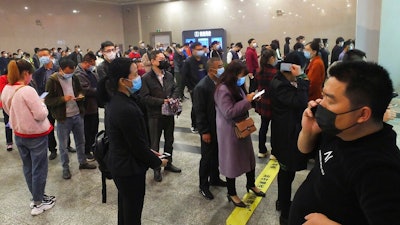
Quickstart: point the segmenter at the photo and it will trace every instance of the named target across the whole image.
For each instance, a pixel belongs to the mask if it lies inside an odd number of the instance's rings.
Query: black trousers
[[[48,135],[48,148],[50,152],[55,152],[58,150],[56,149],[57,143],[55,137],[54,131],[55,129],[55,120],[52,116],[50,112],[48,115],[48,119],[53,126],[54,128]],[[67,142],[70,143],[70,142],[71,141]],[[70,146],[69,144],[68,146]]]
[[[124,177],[114,177],[113,179],[116,186],[118,190],[118,225],[141,225],[141,218],[143,207],[145,191],[145,173],[140,174]]]
[[[84,118],[84,124],[85,144],[85,154],[89,154],[92,150],[92,146],[95,140],[95,137],[98,131],[99,121],[99,114],[97,113],[98,114],[93,114],[85,115]]]
[[[199,173],[200,187],[201,189],[205,188],[208,189],[211,181],[211,183],[216,182],[220,179],[218,165],[219,167],[218,156],[218,144],[216,140],[217,139],[216,137],[212,137],[212,139],[211,143],[205,143],[202,139],[200,134],[201,148],[201,156],[199,168]]]
[[[280,204],[281,208],[281,216],[285,218],[289,218],[289,213],[291,201],[291,197],[292,183],[294,179],[295,175],[295,172],[289,171],[284,170],[280,169],[278,175],[278,200]]]
[[[9,122],[9,115],[3,110],[2,109],[3,113],[5,127],[6,141],[7,143],[6,144],[8,145],[13,143],[13,137],[12,130],[9,125],[7,127],[7,125]]]
[[[185,86],[183,81],[183,77],[182,77],[183,75],[179,72],[175,72],[175,77],[177,86],[179,91],[178,94],[178,98],[179,96],[182,100],[184,97],[184,90]]]
[[[193,89],[190,93],[191,101],[192,101],[191,117],[191,127],[196,128],[197,128],[196,123],[196,118],[195,111],[193,107],[194,103],[193,102],[194,101],[193,94]]]
[[[162,116],[159,118],[148,118],[149,129],[151,148],[156,151],[159,152],[160,144],[160,140],[162,132],[164,131],[164,152],[171,154],[171,157],[168,159],[170,164],[172,161],[173,144],[174,140],[174,129],[175,125],[174,120],[174,116]]]
[[[233,196],[237,195],[235,184],[235,178],[230,178],[226,177],[227,185],[228,195]],[[255,169],[252,170],[246,173],[247,182],[246,183],[246,187],[255,187]]]
[[[261,125],[259,131],[259,153],[266,153],[267,151],[266,143],[267,141],[267,136],[268,128],[270,121],[270,119],[264,116],[261,116]]]

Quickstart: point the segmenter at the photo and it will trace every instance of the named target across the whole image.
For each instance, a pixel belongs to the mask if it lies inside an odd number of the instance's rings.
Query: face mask
[[[138,74],[141,76],[145,74],[146,73],[145,69],[138,69]]]
[[[311,57],[311,53],[308,51],[305,50],[303,51],[305,58],[310,59]]]
[[[53,59],[51,59],[51,61],[54,65],[56,61],[53,57]]]
[[[158,68],[162,70],[167,69],[168,69],[169,65],[169,62],[164,60],[163,61],[159,61],[159,65]]]
[[[215,46],[217,50],[218,49],[221,47],[218,45]]]
[[[349,113],[357,110],[361,108],[361,107],[342,113],[337,114],[330,111],[324,107],[318,104],[317,109],[315,115],[316,121],[318,125],[321,129],[324,132],[332,135],[336,135],[348,129],[357,125],[359,123],[354,123],[354,124],[346,128],[341,130],[337,128],[336,129],[335,123],[337,115],[340,115]]]
[[[8,54],[4,54],[5,59],[7,56],[8,58]]]
[[[146,45],[142,43],[142,44],[139,45],[144,48],[145,46]]]
[[[256,48],[258,47],[257,43],[253,43],[252,45],[255,49]]]
[[[164,51],[164,48],[160,47],[159,49],[160,51]]]
[[[239,86],[239,87],[243,85],[245,82],[245,77],[240,77],[242,78],[238,78],[237,82],[237,86]]]
[[[176,46],[176,44],[173,44],[172,47],[175,48]]]
[[[132,80],[132,87],[127,87],[130,93],[132,94],[136,92],[141,89],[142,85],[141,77],[139,75],[138,77]]]
[[[39,58],[40,64],[43,65],[47,65],[50,61],[50,57],[48,56],[43,56]]]
[[[305,40],[304,40],[301,42],[304,46],[306,44]]]
[[[69,79],[72,78],[73,74],[74,73],[71,73],[67,74],[69,73],[64,73],[63,76],[65,79]]]
[[[98,52],[98,56],[101,57],[102,56],[102,52]]]
[[[224,67],[217,69],[217,72],[216,77],[218,78],[222,77],[221,76],[224,72]]]
[[[275,60],[272,64],[273,68],[274,67],[277,65],[278,61],[279,60]]]
[[[345,42],[340,42],[339,45],[341,47],[343,47],[344,43]]]
[[[111,51],[113,52],[108,52],[104,54],[108,60],[113,61],[116,57],[116,52],[115,52]]]
[[[353,50],[354,49],[354,45],[350,45],[349,48],[349,50]]]
[[[204,51],[201,50],[196,52],[196,56],[200,57],[204,55]]]
[[[88,69],[88,71],[94,72],[96,68],[95,66],[90,66]]]

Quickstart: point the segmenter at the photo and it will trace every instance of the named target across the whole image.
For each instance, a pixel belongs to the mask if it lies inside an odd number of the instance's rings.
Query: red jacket
[[[305,72],[306,72],[307,75],[310,82],[309,93],[309,100],[314,100],[322,97],[322,88],[325,78],[325,69],[324,64],[320,56],[315,56],[310,62]]]
[[[249,73],[254,73],[253,75],[255,75],[255,71],[256,72],[259,67],[258,62],[258,58],[257,53],[255,49],[256,48],[247,47],[246,54],[245,52],[246,64]]]
[[[7,75],[1,75],[0,78],[0,96],[5,86],[6,84],[7,86],[8,82]],[[2,103],[0,99],[0,108],[2,108]]]

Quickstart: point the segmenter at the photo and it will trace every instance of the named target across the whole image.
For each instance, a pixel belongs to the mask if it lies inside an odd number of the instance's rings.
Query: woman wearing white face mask
[[[322,59],[319,55],[320,48],[318,40],[315,40],[312,42],[307,43],[305,47],[303,52],[305,57],[310,60],[309,64],[306,69],[305,72],[307,75],[310,81],[309,96],[309,100],[313,100],[323,97],[321,96],[323,83],[325,79],[325,68],[324,63]]]

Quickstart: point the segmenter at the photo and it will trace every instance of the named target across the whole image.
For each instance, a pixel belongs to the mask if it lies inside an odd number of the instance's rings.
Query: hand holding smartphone
[[[265,89],[262,90],[258,92],[253,96],[253,100],[254,100],[260,97],[265,93]]]
[[[48,92],[43,92],[39,97],[42,99],[43,99],[50,93]]]
[[[159,155],[159,158],[162,159],[167,158],[171,156],[172,155],[166,152],[165,152],[161,155]]]

